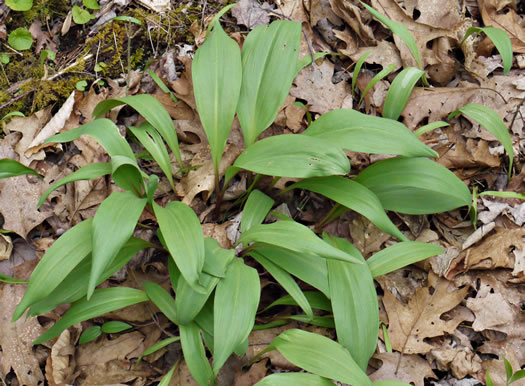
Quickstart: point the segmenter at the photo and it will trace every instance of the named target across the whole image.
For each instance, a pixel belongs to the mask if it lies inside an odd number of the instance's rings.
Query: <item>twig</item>
[[[77,61],[70,65],[54,75],[47,79],[50,81],[55,79],[66,73],[72,68],[78,65],[79,64],[79,60],[77,60]],[[89,54],[85,56],[80,59],[86,61],[90,59],[94,56],[93,54]]]
[[[19,100],[23,98],[34,91],[36,90],[34,88],[14,98],[0,106],[0,111],[12,104]]]

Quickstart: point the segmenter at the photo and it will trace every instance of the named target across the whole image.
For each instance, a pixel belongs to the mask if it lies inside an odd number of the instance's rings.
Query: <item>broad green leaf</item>
[[[389,273],[406,266],[425,259],[429,257],[438,255],[443,253],[443,249],[437,245],[427,243],[411,241],[403,241],[405,242],[400,242],[381,250],[367,260],[368,267],[374,278]]]
[[[466,185],[450,171],[436,162],[423,158],[405,158],[399,157],[380,161],[370,166],[358,175],[356,181],[373,191],[379,199],[385,209],[408,214],[426,214],[443,212],[463,206],[470,207],[471,203],[470,191]]]
[[[320,257],[309,253],[301,252],[295,252],[277,247],[264,246],[256,248],[257,253],[263,256],[293,275],[321,291],[325,296],[329,297],[328,273],[327,268],[326,259]]]
[[[305,313],[309,319],[313,319],[313,311],[307,299],[298,285],[289,273],[271,261],[267,259],[261,254],[259,254],[254,250],[250,255],[266,269],[272,276],[292,297]]]
[[[355,65],[352,77],[351,87],[352,97],[354,96],[355,87],[357,79],[357,78],[366,59],[372,52],[373,51],[368,51],[361,55]]]
[[[525,194],[515,192],[503,191],[485,191],[480,193],[479,192],[478,196],[488,196],[486,195],[492,196],[506,198],[514,198],[518,199],[525,200]]]
[[[254,172],[267,175],[296,178],[306,178],[318,176],[341,175],[347,174],[350,170],[350,162],[340,147],[329,141],[304,135],[291,134],[268,137],[251,145],[235,160],[234,166]]]
[[[504,66],[504,75],[508,74],[510,70],[512,65],[513,51],[512,44],[509,37],[506,32],[498,28],[490,26],[483,27],[469,27],[465,35],[460,43],[460,46],[471,34],[477,33],[484,32],[494,44],[501,55]]]
[[[321,327],[330,328],[335,328],[335,324],[334,319],[332,315],[316,316],[310,318],[306,315],[293,315],[289,316],[286,316],[283,318],[298,321],[302,323],[308,324]]]
[[[169,292],[158,284],[151,282],[143,282],[142,285],[148,297],[159,309],[173,324],[178,324],[177,319],[177,315],[175,309],[175,301]]]
[[[278,111],[287,97],[296,73],[296,65],[298,57],[301,34],[301,27],[300,23],[289,21],[275,21],[268,26],[264,25],[257,27],[250,32],[244,43],[241,56],[243,75],[239,100],[237,108],[237,112],[243,133],[246,146],[253,144],[258,136],[274,121]]]
[[[422,76],[424,76],[425,72],[415,67],[408,67],[401,71],[396,77],[392,83],[387,93],[384,104],[383,113],[383,117],[395,120],[399,118],[406,105],[415,85]]]
[[[35,345],[43,343],[60,335],[61,332],[75,324],[101,315],[110,312],[142,302],[148,301],[148,298],[144,292],[136,289],[124,287],[113,287],[111,288],[99,289],[95,291],[89,301],[85,298],[74,303],[61,319],[37,339],[32,343]]]
[[[92,10],[96,10],[100,9],[100,7],[97,1],[98,0],[82,0],[82,4],[87,8]]]
[[[226,271],[229,264],[235,257],[235,251],[232,249],[225,249],[221,248],[218,242],[214,239],[210,237],[206,237],[204,240],[205,254],[205,259],[203,267],[203,271],[213,276],[222,278],[226,275]]]
[[[88,287],[87,298],[90,298],[100,278],[107,267],[116,256],[131,236],[146,204],[147,200],[146,198],[141,199],[129,192],[113,192],[110,196],[105,199],[100,205],[93,219],[92,230],[92,264]]]
[[[175,371],[179,363],[180,362],[176,362],[175,365],[173,365],[169,372],[165,374],[165,375],[158,384],[158,386],[169,386],[170,384]]]
[[[301,181],[291,186],[290,188],[297,188],[306,189],[323,195],[346,207],[355,211],[366,217],[380,229],[388,233],[401,240],[407,240],[406,238],[392,222],[386,214],[382,206],[380,201],[374,193],[364,186],[352,180],[338,176],[326,177],[314,178]]]
[[[403,41],[408,48],[415,60],[420,69],[422,65],[417,44],[414,38],[407,28],[402,24],[391,20],[377,11],[373,8],[362,2],[360,2],[371,14],[384,24],[396,35]]]
[[[313,122],[303,134],[310,136],[327,140],[337,146],[350,151],[380,154],[393,154],[414,157],[438,157],[437,153],[424,144],[403,124],[394,120],[366,115],[354,110],[345,109],[331,111],[323,115]]]
[[[9,45],[16,50],[20,51],[24,51],[30,49],[33,43],[33,40],[30,32],[25,28],[17,28],[9,34],[8,41]]]
[[[364,98],[367,94],[377,83],[378,82],[387,76],[391,73],[397,68],[394,64],[390,64],[382,70],[372,78],[363,91],[359,101],[358,106],[362,104],[361,103]]]
[[[127,141],[120,135],[119,130],[115,124],[108,119],[96,119],[75,129],[64,132],[51,137],[44,142],[45,144],[52,143],[63,143],[72,141],[83,135],[89,135],[100,143],[108,153],[112,157],[119,155],[134,159],[134,155]]]
[[[304,295],[312,308],[318,309],[330,312],[332,311],[330,300],[326,296],[319,292],[315,291],[304,291]],[[275,306],[282,305],[293,305],[298,306],[297,302],[289,295],[285,295],[273,302],[262,311],[263,312]]]
[[[176,295],[175,302],[175,312],[177,316],[177,324],[183,325],[187,325],[191,323],[199,313],[219,281],[220,279],[203,272],[201,272],[199,280],[200,284],[205,288],[205,292],[203,293],[195,291],[190,284],[189,285],[183,277],[179,278],[175,291]]]
[[[150,355],[167,346],[180,340],[180,337],[170,337],[154,344],[146,349],[139,357],[135,366],[139,366],[138,365],[144,356],[146,356]]]
[[[244,264],[241,259],[236,259],[229,265],[226,277],[220,280],[215,291],[214,312],[214,349],[213,372],[217,375],[220,369],[234,350],[246,340],[253,327],[260,296],[260,283],[258,274],[256,270]]]
[[[23,298],[16,308],[11,321],[19,319],[27,308],[33,304],[47,297],[91,251],[92,224],[93,220],[89,219],[76,225],[70,229],[59,238],[53,244],[46,252],[32,273],[30,279],[29,284]]]
[[[9,276],[2,273],[0,273],[0,282],[8,283],[13,284],[25,284],[29,282],[26,280],[15,278]]]
[[[161,79],[152,71],[148,69],[147,72],[150,76],[152,79],[161,90],[166,93],[169,94],[173,102],[178,102],[178,100],[175,96]]]
[[[199,284],[199,277],[203,267],[205,258],[204,238],[200,222],[194,211],[188,206],[181,202],[171,202],[164,208],[154,203],[153,208],[159,224],[159,227],[165,240],[167,248],[181,273],[184,278],[195,290],[200,291],[204,290]]]
[[[317,375],[305,373],[290,373],[276,373],[266,377],[254,385],[259,386],[295,386],[299,385],[304,386],[333,386],[334,384],[326,378],[321,377]]]
[[[179,148],[177,136],[173,122],[169,114],[160,102],[154,97],[148,94],[142,94],[112,99],[108,99],[98,104],[93,111],[93,117],[98,118],[115,107],[126,104],[133,108],[149,122],[161,135],[166,142],[178,161],[180,167],[182,168],[182,161]]]
[[[267,329],[278,327],[285,325],[286,325],[290,322],[286,320],[274,320],[270,322],[265,324],[257,325],[254,326],[252,331],[262,330]]]
[[[110,21],[122,21],[130,23],[133,23],[138,25],[142,25],[142,22],[136,18],[129,16],[117,16],[112,18],[111,17]]]
[[[33,5],[33,0],[6,0],[5,3],[8,7],[14,11],[27,11],[31,9]]]
[[[307,227],[294,221],[278,221],[271,224],[264,224],[256,225],[242,235],[239,241],[247,244],[251,242],[278,247],[301,253],[314,254],[325,258],[336,259],[353,263],[363,264],[358,257],[353,256],[330,245],[318,237]]]
[[[214,297],[210,297],[195,319],[195,321],[202,331],[205,343],[209,350],[213,353],[213,346],[214,324]]]
[[[88,328],[84,331],[82,333],[80,337],[78,342],[79,344],[83,344],[87,343],[96,339],[102,334],[101,327],[96,325]]]
[[[134,327],[127,323],[119,321],[112,321],[104,323],[101,327],[101,329],[103,333],[117,333],[133,328],[131,327]]]
[[[525,368],[524,370],[520,370],[516,371],[508,381],[509,385],[514,382],[520,379],[525,378]]]
[[[169,155],[161,136],[152,126],[146,123],[137,128],[138,127],[129,127],[129,130],[136,136],[139,141],[152,156],[166,176],[173,190],[175,190]]]
[[[274,204],[274,200],[273,200],[265,194],[258,190],[253,190],[250,194],[246,202],[242,213],[241,226],[241,233],[243,233],[249,229],[254,225],[257,225],[262,223]]]
[[[199,327],[194,323],[179,326],[180,336],[184,358],[189,369],[193,377],[200,386],[215,385],[215,377],[209,362],[203,345]]]
[[[448,120],[460,114],[463,114],[476,122],[490,132],[502,143],[509,158],[508,176],[511,177],[514,156],[514,152],[512,144],[512,140],[509,131],[500,115],[493,110],[485,106],[477,104],[469,104],[450,114]]]
[[[436,129],[439,128],[449,126],[449,124],[445,122],[441,121],[436,121],[423,126],[413,132],[418,137],[426,133]]]
[[[241,55],[239,45],[225,33],[218,20],[213,25],[213,30],[202,46],[196,51],[192,66],[192,75],[195,98],[200,119],[207,136],[211,151],[215,171],[218,172],[220,163],[232,125],[240,93],[242,76]]]
[[[317,375],[355,386],[365,386],[373,384],[366,375],[355,362],[350,354],[344,347],[328,338],[317,334],[295,329],[291,329],[284,332],[274,339],[269,347],[265,351],[276,349],[287,359],[291,362],[307,371]]]
[[[110,163],[92,163],[84,166],[53,184],[41,197],[37,205],[37,210],[43,204],[49,195],[55,190],[62,186],[72,182],[83,180],[89,180],[98,178],[111,173],[112,171],[112,167]]]
[[[508,360],[504,357],[503,358],[505,367],[507,383],[508,385],[508,382],[512,376],[513,374],[513,370],[512,366]]]
[[[35,175],[41,177],[39,173],[32,169],[27,167],[12,159],[7,158],[5,159],[0,159],[0,179],[12,177],[29,174]]]
[[[67,303],[72,303],[84,297],[87,293],[92,261],[91,256],[89,256],[76,266],[58,286],[45,298],[31,305],[27,316],[36,316],[51,311],[59,305]],[[115,258],[106,269],[96,285],[101,283],[123,267],[137,252],[145,248],[153,247],[152,243],[136,238],[130,238]],[[91,248],[89,239],[87,242]]]
[[[80,25],[88,23],[91,20],[95,18],[95,16],[93,15],[88,11],[76,5],[74,5],[72,9],[72,12],[73,20],[75,23]]]
[[[137,197],[142,198],[144,194],[144,180],[135,158],[130,158],[126,156],[116,155],[111,158],[112,175],[113,179],[118,186],[124,190],[131,192]]]
[[[361,369],[365,372],[369,361],[375,351],[377,343],[379,326],[379,307],[373,278],[367,265],[359,265],[333,260],[327,260],[331,300],[338,340],[350,353]],[[333,246],[359,257],[365,262],[359,251],[346,239],[338,238],[324,234],[324,238]]]

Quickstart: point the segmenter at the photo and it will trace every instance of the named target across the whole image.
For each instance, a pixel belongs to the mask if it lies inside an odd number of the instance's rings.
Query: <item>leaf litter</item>
[[[478,198],[478,219],[489,227],[474,229],[462,213],[431,215],[425,221],[414,216],[399,217],[397,225],[404,223],[413,239],[435,242],[445,248],[444,254],[376,279],[381,309],[381,321],[386,324],[393,352],[387,352],[381,333],[377,352],[369,364],[372,380],[397,379],[415,384],[470,385],[482,383],[487,369],[497,385],[505,383],[504,356],[516,370],[525,365],[523,290],[525,279],[525,204],[517,200],[486,197]],[[447,119],[447,115],[468,103],[481,103],[497,111],[511,131],[517,161],[512,180],[501,183],[498,176],[506,173],[502,147],[489,132],[464,116],[450,121],[450,126],[427,133],[421,138],[440,154],[439,162],[456,173],[466,183],[487,189],[524,192],[523,136],[525,87],[523,81],[525,42],[523,5],[494,0],[481,0],[463,5],[455,1],[415,1],[372,0],[371,5],[386,16],[405,25],[414,36],[433,88],[415,87],[400,118],[412,131],[428,123]],[[46,138],[89,121],[95,105],[104,99],[151,91],[174,118],[184,160],[193,170],[177,179],[175,195],[197,211],[207,235],[220,239],[223,246],[229,245],[225,225],[218,224],[210,212],[215,201],[212,164],[207,143],[196,110],[191,79],[191,56],[184,53],[197,48],[190,39],[178,42],[187,46],[179,57],[169,50],[153,68],[179,98],[177,102],[158,88],[140,71],[133,71],[130,88],[117,79],[106,78],[107,86],[65,94],[59,106],[48,106],[23,118],[15,117],[5,126],[0,143],[1,158],[12,158],[39,171],[44,179],[22,176],[0,181],[0,210],[2,228],[13,232],[8,236],[0,235],[0,257],[10,264],[5,273],[27,278],[35,264],[31,260],[15,259],[23,252],[22,241],[44,253],[56,237],[77,223],[92,216],[102,200],[116,188],[103,179],[71,184],[58,190],[38,212],[35,208],[41,194],[54,182],[85,165],[109,160],[103,149],[88,137],[79,138],[70,146],[41,147]],[[303,69],[295,80],[291,93],[272,127],[273,133],[300,132],[307,126],[307,111],[294,102],[301,102],[313,116],[338,108],[365,109],[369,114],[380,114],[392,77],[384,78],[368,93],[363,106],[355,106],[349,91],[353,65],[366,51],[372,51],[356,81],[361,92],[376,73],[392,63],[397,70],[416,63],[405,44],[355,2],[335,0],[305,3],[294,0],[261,3],[243,0],[233,10],[230,33],[242,44],[242,31],[267,23],[280,14],[302,23],[306,34],[301,43],[301,56],[324,51],[338,53]],[[180,357],[180,345],[172,344],[134,369],[132,365],[144,349],[169,334],[169,323],[151,306],[142,306],[98,318],[95,322],[115,318],[136,324],[136,331],[102,336],[87,345],[77,345],[79,335],[92,321],[67,330],[49,347],[41,345],[35,351],[30,344],[48,324],[33,318],[10,323],[11,312],[23,293],[23,287],[1,283],[0,288],[1,318],[1,371],[22,384],[53,383],[105,384],[114,383],[152,384]],[[355,246],[367,257],[392,243],[392,239],[360,215],[348,215],[329,225],[338,235],[351,237]],[[247,362],[231,362],[221,377],[232,385],[251,385],[270,373],[297,369],[274,350],[246,369]],[[517,64],[507,77],[502,75],[502,61],[489,40],[477,36],[458,46],[467,28],[475,24],[503,28],[510,36]],[[46,48],[65,58],[76,53],[62,50],[53,31],[62,29],[66,35],[76,33],[62,18],[50,31],[33,23],[32,28],[38,50]],[[312,194],[290,199],[290,215],[307,223],[328,206],[326,201]],[[167,271],[154,256],[154,262],[140,261],[137,266],[143,273],[129,275],[127,285],[136,287],[145,280],[167,283]],[[261,350],[281,332],[297,325],[291,322],[284,327],[255,331],[249,337],[248,359]],[[238,127],[233,132],[221,164],[221,175],[235,160],[243,146]],[[139,117],[120,107],[107,115],[116,123],[139,122]],[[275,314],[257,316],[257,325],[295,313],[290,305]],[[170,8],[167,1],[139,1],[142,6],[160,14]],[[184,362],[177,370],[173,384],[188,384],[193,381]],[[365,168],[373,157],[351,154],[353,167]],[[198,45],[202,43],[206,24],[192,26]],[[131,5],[127,2],[109,2],[109,7],[120,13]],[[142,167],[157,172],[155,163],[141,159]],[[263,300],[266,289],[277,288],[274,283],[262,280]],[[216,9],[200,9],[208,22]],[[316,332],[333,337],[333,330],[316,327]],[[63,308],[47,315],[47,320],[56,320]],[[0,38],[5,22],[0,13]],[[306,201],[315,209],[303,211]],[[159,185],[169,188],[163,176]],[[173,172],[179,172],[174,159]]]

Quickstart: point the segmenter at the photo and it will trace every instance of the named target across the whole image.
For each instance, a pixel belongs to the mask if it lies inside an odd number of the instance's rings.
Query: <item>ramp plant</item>
[[[334,110],[316,119],[303,134],[273,136],[257,141],[258,136],[273,122],[298,70],[301,24],[283,20],[253,29],[241,49],[223,30],[217,17],[211,24],[209,35],[197,52],[193,65],[193,79],[198,112],[209,142],[216,180],[217,206],[220,211],[221,180],[220,163],[235,114],[240,120],[246,148],[225,175],[224,185],[240,170],[271,176],[303,179],[287,189],[305,189],[322,195],[335,202],[331,220],[349,209],[362,215],[399,241],[366,260],[350,242],[326,233],[319,237],[313,230],[285,216],[275,223],[263,223],[276,202],[260,190],[249,189],[242,214],[238,252],[221,248],[217,240],[204,236],[198,217],[190,207],[176,199],[163,207],[155,201],[159,178],[141,170],[132,149],[113,122],[101,117],[114,107],[125,104],[135,109],[147,122],[142,126],[128,128],[158,164],[174,191],[175,179],[168,153],[172,153],[181,172],[184,168],[173,123],[166,110],[149,94],[102,101],[94,111],[95,120],[76,129],[52,137],[47,142],[64,143],[88,134],[102,145],[111,158],[109,162],[87,165],[51,186],[41,199],[40,206],[52,191],[67,183],[109,175],[120,190],[109,195],[92,218],[73,226],[50,247],[31,275],[25,295],[15,311],[12,320],[18,320],[26,311],[30,317],[43,314],[66,302],[72,304],[64,316],[33,343],[41,343],[54,338],[71,325],[134,304],[151,301],[178,328],[179,334],[145,350],[144,356],[180,339],[185,361],[199,385],[213,385],[219,371],[231,354],[244,355],[259,306],[261,286],[255,262],[275,279],[289,295],[271,304],[297,304],[304,313],[290,317],[300,321],[335,326],[338,342],[300,330],[289,330],[278,336],[266,350],[275,349],[309,373],[275,374],[264,379],[260,385],[330,385],[330,379],[355,385],[372,384],[365,372],[378,340],[379,315],[373,278],[443,252],[439,246],[412,241],[389,219],[386,209],[411,214],[425,214],[472,206],[470,190],[453,173],[430,159],[438,156],[397,119],[422,71],[415,69],[405,76],[411,79],[408,90],[397,84],[389,117],[371,117],[352,110]],[[141,282],[142,289],[119,287],[97,289],[98,285],[124,266],[137,251],[152,247],[167,253],[172,293],[155,283]],[[372,165],[353,178],[348,177],[351,166],[345,150],[397,156]],[[158,246],[132,236],[143,210],[147,210],[157,221]],[[13,163],[8,174],[29,172]],[[326,318],[313,315],[316,307],[331,313]],[[303,292],[297,280],[310,284],[315,290]],[[374,382],[378,385],[398,385],[402,382]],[[163,380],[167,385],[174,369]],[[105,330],[93,328],[95,336]]]

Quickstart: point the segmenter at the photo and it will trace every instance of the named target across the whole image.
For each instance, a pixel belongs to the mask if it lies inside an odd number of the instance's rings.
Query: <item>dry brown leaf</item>
[[[448,320],[441,319],[441,315],[455,308],[464,298],[469,290],[467,286],[460,289],[455,288],[451,282],[441,278],[430,272],[428,277],[429,287],[417,289],[415,295],[410,297],[407,304],[400,302],[388,288],[384,288],[385,293],[383,298],[383,302],[389,319],[388,331],[393,349],[402,353],[419,354],[427,353],[435,347],[425,342],[425,338],[439,337],[447,333],[452,333],[463,320],[461,317]]]
[[[402,3],[404,7],[402,8],[405,13],[415,21],[418,23],[425,24],[437,28],[451,29],[463,18],[462,6],[455,0],[422,0],[406,1],[402,2],[397,0],[398,3]]]
[[[0,234],[0,261],[6,260],[10,258],[13,248],[11,237],[6,235]]]
[[[187,365],[185,361],[182,361],[177,367],[171,380],[168,386],[199,386],[191,374]]]
[[[13,369],[20,384],[25,385],[32,385],[43,384],[44,378],[38,361],[33,352],[33,347],[32,342],[41,335],[44,331],[38,322],[36,318],[27,318],[23,317],[13,323],[11,319],[16,306],[21,300],[25,291],[25,287],[20,285],[2,284],[0,291],[0,344],[2,351],[0,358],[0,373],[7,374]]]
[[[395,65],[395,71],[402,67],[401,59],[398,50],[394,44],[390,42],[386,41],[381,41],[374,47],[361,47],[352,54],[349,57],[355,62],[364,54],[369,51],[372,52],[365,58],[365,63],[381,65],[384,68],[391,64]]]
[[[290,94],[297,98],[306,100],[310,106],[308,110],[322,114],[334,109],[347,108],[352,108],[352,99],[350,93],[350,87],[347,82],[332,83],[332,79],[334,72],[334,65],[328,60],[324,60],[322,64],[318,66],[309,66],[301,71],[294,81]]]
[[[352,238],[352,241],[356,248],[360,250],[364,257],[368,257],[372,254],[380,250],[385,242],[391,238],[391,236],[382,231],[366,218],[362,216],[359,216],[350,221],[349,226],[349,231]]]
[[[55,43],[52,39],[49,32],[42,30],[42,23],[39,19],[34,20],[29,29],[29,31],[34,39],[36,40],[35,51],[36,54],[39,54],[42,49],[52,50],[56,55],[57,51],[57,48]]]
[[[145,348],[143,343],[145,338],[139,331],[134,331],[130,333],[123,334],[113,339],[109,339],[109,335],[104,335],[100,338],[96,340],[79,346],[77,351],[76,360],[79,367],[91,366],[108,362],[114,360],[128,360],[139,357],[134,355],[130,355],[138,349],[144,350]]]
[[[240,0],[237,4],[232,10],[232,14],[237,20],[237,24],[243,25],[247,27],[251,30],[260,25],[269,24],[270,22],[270,15],[269,11],[273,10],[274,6],[272,6],[266,2],[264,2],[261,4],[255,0]]]
[[[429,357],[435,362],[438,370],[443,371],[448,371],[449,369],[456,378],[461,379],[469,375],[475,377],[480,377],[482,374],[482,362],[479,356],[470,349],[465,347],[460,347],[458,348],[441,348],[432,350]]]
[[[335,14],[344,20],[352,29],[359,37],[359,38],[367,44],[375,42],[373,31],[371,27],[363,21],[361,11],[358,6],[355,5],[348,1],[338,0],[330,0],[331,7]]]
[[[525,22],[523,16],[518,14],[512,7],[507,7],[508,2],[503,2],[496,0],[477,0],[483,21],[486,26],[492,26],[504,30],[509,36],[511,40],[513,51],[519,53],[525,53],[525,27],[524,29]]]
[[[0,211],[5,221],[3,225],[4,229],[10,230],[25,238],[32,229],[43,222],[47,218],[52,215],[52,211],[48,208],[42,207],[39,212],[36,208],[44,185],[41,180],[33,176],[24,176],[26,175],[0,180]]]
[[[249,370],[245,372],[242,371],[242,368],[238,368],[236,372],[235,377],[234,386],[243,386],[254,385],[265,377],[267,370],[266,365],[269,359],[264,359],[250,366]]]
[[[370,379],[374,382],[384,380],[394,380],[413,384],[416,386],[424,386],[425,382],[424,381],[425,378],[437,378],[426,360],[416,355],[402,355],[396,352],[385,352],[383,353],[378,353],[373,356],[372,361],[379,361],[382,363],[378,370],[369,375]]]
[[[76,366],[74,341],[72,342],[70,330],[67,329],[62,332],[53,345],[51,349],[51,353],[48,358],[46,365],[46,378],[50,385],[70,384],[74,381],[74,371]]]
[[[519,337],[515,338],[510,338],[503,340],[497,340],[487,341],[483,343],[483,345],[478,348],[478,351],[482,353],[495,355],[502,356],[508,359],[512,363],[516,363],[512,366],[515,368],[521,367],[525,365],[525,341]]]

